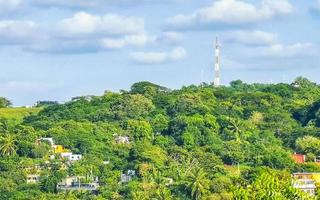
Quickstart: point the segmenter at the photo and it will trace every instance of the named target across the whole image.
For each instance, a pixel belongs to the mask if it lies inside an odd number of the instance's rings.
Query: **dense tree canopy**
[[[7,99],[3,97],[0,97],[0,108],[6,108],[10,106],[11,106],[11,102]]]
[[[39,113],[25,117],[23,121],[10,119],[0,119],[0,182],[5,184],[0,184],[0,199],[161,199],[165,200],[236,199],[305,199],[312,198],[291,187],[289,174],[296,171],[319,171],[319,167],[315,165],[303,165],[295,164],[291,156],[294,152],[305,153],[311,161],[320,154],[320,86],[300,76],[293,84],[247,84],[239,80],[233,82],[227,87],[214,87],[210,85],[190,86],[177,90],[173,90],[147,82],[134,83],[130,91],[123,91],[119,93],[107,92],[102,96],[77,98],[64,104],[46,103]],[[63,193],[57,189],[56,184],[66,177],[75,175],[86,177],[95,176],[99,177],[100,188],[95,194],[88,192],[79,192]],[[67,167],[64,160],[48,159],[52,153],[50,144],[35,142],[41,137],[53,137],[56,143],[75,153],[83,155],[83,159]],[[36,184],[26,184],[26,176],[36,172],[34,166],[44,166],[40,173],[40,182]],[[136,172],[129,183],[120,184],[121,174],[126,173],[132,169]],[[9,106],[10,102],[0,97],[0,108]]]

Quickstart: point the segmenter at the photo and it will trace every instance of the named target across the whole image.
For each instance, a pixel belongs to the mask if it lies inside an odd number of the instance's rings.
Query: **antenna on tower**
[[[218,39],[218,37],[216,37],[216,40],[214,45],[215,49],[215,68],[214,66],[215,72],[214,85],[215,87],[219,87],[220,85],[220,47]]]

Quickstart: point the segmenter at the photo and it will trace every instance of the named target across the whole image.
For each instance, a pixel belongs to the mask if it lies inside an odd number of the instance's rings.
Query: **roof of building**
[[[302,173],[298,172],[297,173],[293,173],[293,175],[311,175],[320,174],[320,172],[300,172]]]
[[[301,154],[293,154],[292,157],[296,163],[300,163],[300,164],[305,162],[305,155]]]

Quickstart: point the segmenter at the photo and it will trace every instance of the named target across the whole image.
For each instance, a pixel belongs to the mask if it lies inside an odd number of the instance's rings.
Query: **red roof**
[[[292,156],[295,162],[300,164],[305,162],[305,155],[301,154],[293,154]]]

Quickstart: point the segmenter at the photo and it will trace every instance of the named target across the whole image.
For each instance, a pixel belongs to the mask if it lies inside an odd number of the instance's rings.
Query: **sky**
[[[0,95],[9,98],[15,106],[31,105],[40,100],[53,100],[64,102],[76,96],[89,95],[101,95],[107,90],[115,91],[128,90],[133,83],[141,81],[148,81],[174,89],[187,85],[213,82],[214,74],[214,41],[218,36],[221,46],[221,81],[226,86],[230,81],[239,79],[249,83],[258,82],[263,83],[292,82],[297,76],[303,76],[320,83],[320,5],[320,0],[139,0],[0,0]]]

